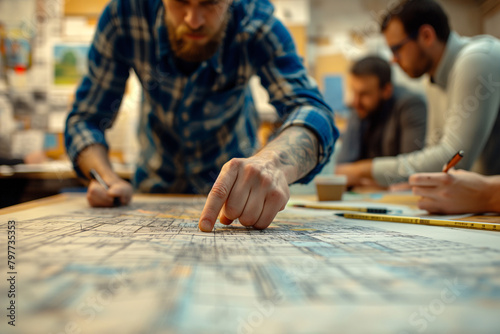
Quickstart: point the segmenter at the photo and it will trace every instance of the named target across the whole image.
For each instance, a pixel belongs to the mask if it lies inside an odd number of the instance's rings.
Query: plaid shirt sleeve
[[[329,160],[333,152],[335,142],[340,135],[334,124],[333,111],[324,101],[313,79],[308,76],[301,59],[297,54],[293,40],[290,34],[280,21],[272,15],[261,31],[256,33],[256,38],[252,47],[253,53],[251,59],[255,61],[262,84],[267,90],[270,96],[270,102],[276,109],[280,118],[285,120],[280,132],[290,126],[303,126],[313,131],[319,140],[319,164],[307,175],[296,183],[308,183],[316,174],[320,172]]]
[[[100,144],[108,149],[104,134],[105,130],[111,127],[116,116],[123,96],[130,67],[120,56],[120,45],[119,32],[113,19],[116,15],[116,1],[112,1],[105,9],[98,23],[94,39],[90,48],[88,60],[88,73],[83,79],[78,88],[74,105],[66,121],[65,136],[65,142],[68,154],[74,165],[75,170],[79,176],[84,177],[76,162],[80,152],[90,145]]]

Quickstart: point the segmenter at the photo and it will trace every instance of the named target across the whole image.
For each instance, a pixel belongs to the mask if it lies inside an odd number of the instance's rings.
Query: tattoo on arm
[[[319,143],[314,133],[310,130],[304,127],[296,126],[292,126],[284,131],[280,136],[267,145],[267,147],[278,152],[279,160],[283,166],[296,166],[296,172],[295,181],[305,176],[317,165],[319,156]]]

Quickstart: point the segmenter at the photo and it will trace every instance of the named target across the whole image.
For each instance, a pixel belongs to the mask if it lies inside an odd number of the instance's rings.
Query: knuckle
[[[445,199],[448,199],[452,197],[452,191],[450,189],[446,188],[445,188],[440,191],[440,196]]]
[[[242,159],[238,158],[234,158],[229,161],[229,162],[224,165],[224,167],[231,169],[239,169],[241,167],[242,163]]]
[[[273,179],[271,175],[267,174],[262,174],[260,178],[260,185],[261,187],[266,188],[270,187],[273,183]]]
[[[269,191],[268,195],[268,199],[273,202],[277,203],[280,205],[284,205],[288,201],[290,194],[289,196],[289,191],[288,187],[284,189],[282,188],[275,187]]]
[[[259,174],[260,172],[260,171],[259,167],[253,164],[247,164],[243,167],[245,174],[246,174],[250,176],[254,176]]]
[[[282,192],[278,189],[274,188],[275,189],[271,189],[268,194],[268,199],[273,202],[281,202],[282,198],[284,197]]]
[[[221,183],[215,183],[210,192],[212,196],[214,196],[219,199],[225,199],[227,196],[229,192],[229,191],[225,185]]]
[[[447,176],[443,179],[442,184],[446,186],[447,186],[453,183],[454,178],[450,175],[445,175]]]

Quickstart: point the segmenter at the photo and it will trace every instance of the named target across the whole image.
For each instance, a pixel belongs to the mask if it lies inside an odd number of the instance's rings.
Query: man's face
[[[233,0],[163,0],[166,10],[166,22],[171,46],[176,56],[183,60],[191,62],[201,62],[207,60],[213,56],[222,42],[229,17],[228,8]]]
[[[352,106],[360,119],[364,119],[374,112],[380,106],[382,102],[388,99],[392,93],[390,85],[389,83],[387,87],[381,88],[378,77],[374,75],[361,76],[351,75],[350,78],[350,86],[352,94]]]
[[[429,71],[432,66],[432,61],[419,42],[417,35],[417,39],[410,39],[405,31],[402,22],[398,19],[394,18],[389,23],[384,33],[385,38],[388,45],[393,52],[393,61],[398,63],[399,66],[412,78],[418,78]]]

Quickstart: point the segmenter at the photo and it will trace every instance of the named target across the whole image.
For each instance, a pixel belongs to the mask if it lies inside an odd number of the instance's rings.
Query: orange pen
[[[451,168],[452,168],[462,159],[464,155],[464,151],[462,150],[460,150],[451,158],[443,169],[443,172],[447,173]]]

